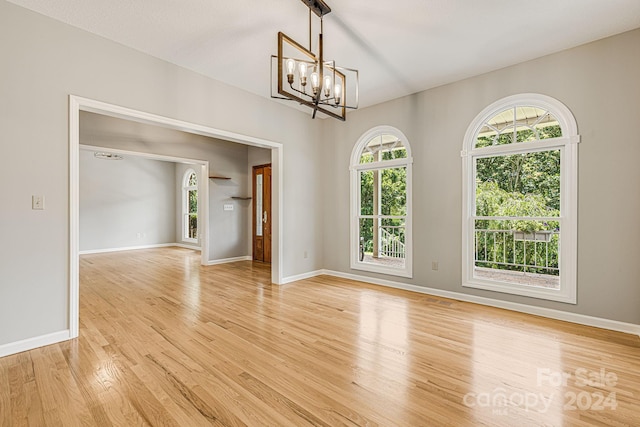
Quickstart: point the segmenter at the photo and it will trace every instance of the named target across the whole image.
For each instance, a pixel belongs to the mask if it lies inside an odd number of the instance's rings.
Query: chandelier
[[[278,55],[271,55],[271,98],[290,100],[309,107],[313,109],[312,118],[316,118],[316,113],[320,112],[328,116],[345,121],[347,109],[357,109],[359,94],[358,90],[359,78],[357,70],[335,66],[335,61],[328,61],[324,59],[323,43],[323,16],[332,11],[323,0],[301,0],[309,9],[309,49],[306,48],[282,32],[278,32]],[[320,31],[318,37],[317,54],[312,51],[312,12],[320,19]],[[274,82],[274,67],[276,75],[277,94],[273,94]]]

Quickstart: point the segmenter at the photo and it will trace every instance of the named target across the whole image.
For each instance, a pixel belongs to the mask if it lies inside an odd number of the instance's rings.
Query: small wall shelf
[[[232,179],[230,177],[218,176],[210,176],[209,179],[217,179],[224,180],[228,180]]]
[[[233,199],[242,200],[250,200],[253,198],[251,197],[247,197],[235,196],[230,197]]]

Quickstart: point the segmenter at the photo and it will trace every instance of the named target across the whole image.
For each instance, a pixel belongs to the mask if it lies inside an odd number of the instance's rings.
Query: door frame
[[[74,95],[69,95],[69,335],[70,339],[78,337],[79,333],[79,163],[80,137],[80,110],[153,125],[256,147],[271,149],[272,177],[272,249],[271,282],[278,285],[283,284],[283,252],[282,248],[283,232],[281,217],[283,210],[283,182],[282,178],[283,162],[283,144],[276,142],[179,120]],[[203,254],[209,250],[202,247]]]

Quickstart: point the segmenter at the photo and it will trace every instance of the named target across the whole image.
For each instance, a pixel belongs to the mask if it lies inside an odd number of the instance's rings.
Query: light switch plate
[[[233,211],[234,209],[234,205],[232,204],[224,204],[223,208],[225,212],[226,211]]]
[[[44,200],[45,202],[44,196],[40,195],[32,195],[32,210],[44,210]]]

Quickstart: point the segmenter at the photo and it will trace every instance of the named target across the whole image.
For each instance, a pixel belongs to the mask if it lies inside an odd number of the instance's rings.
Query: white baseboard
[[[231,263],[241,261],[251,261],[253,257],[249,256],[243,256],[241,257],[237,257],[224,259],[212,260],[207,263],[208,266],[215,265],[229,263]]]
[[[201,247],[199,246],[195,246],[183,243],[177,243],[170,245],[173,246],[188,249],[189,249],[197,251],[201,251]]]
[[[414,285],[398,282],[330,270],[320,270],[284,279],[286,280],[292,278],[298,280],[314,277],[322,274],[374,284],[404,290],[468,302],[525,313],[568,322],[636,335],[640,336],[640,325],[591,316],[552,309],[505,301],[455,292]]]
[[[163,244],[157,244],[147,245],[135,246],[116,248],[100,249],[94,250],[78,251],[80,255],[93,254],[123,251],[145,249],[149,249],[167,247],[181,246],[176,243],[165,243]]]
[[[300,280],[302,280],[315,277],[324,274],[330,274],[325,270],[318,270],[310,272],[301,274],[300,275],[290,276],[282,279],[282,281],[281,285],[282,285]]]
[[[70,331],[67,330],[57,332],[32,338],[26,339],[21,341],[0,345],[0,357],[4,357],[10,355],[34,349],[40,347],[57,343],[71,339],[70,338]]]

